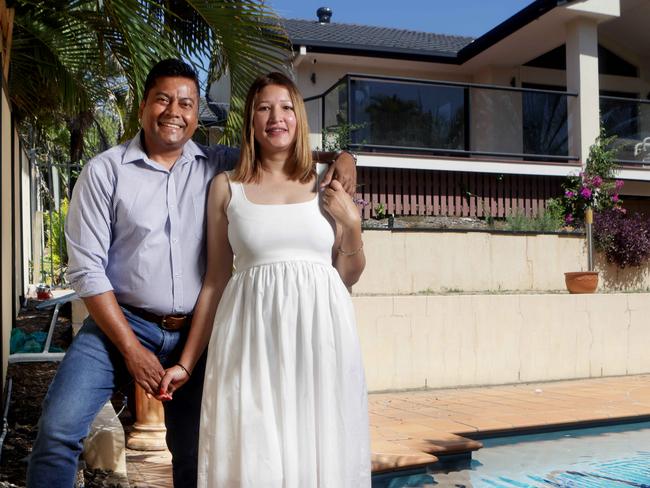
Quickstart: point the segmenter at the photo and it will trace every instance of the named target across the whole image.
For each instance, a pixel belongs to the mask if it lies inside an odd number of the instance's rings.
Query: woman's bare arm
[[[207,255],[206,272],[194,312],[190,332],[178,364],[168,369],[160,385],[160,396],[164,399],[169,399],[174,390],[178,388],[187,381],[198,360],[203,353],[209,341],[217,308],[225,287],[232,274],[233,254],[227,235],[228,225],[226,209],[230,199],[230,191],[226,175],[222,173],[214,178],[210,187],[207,208],[207,235],[206,239]]]

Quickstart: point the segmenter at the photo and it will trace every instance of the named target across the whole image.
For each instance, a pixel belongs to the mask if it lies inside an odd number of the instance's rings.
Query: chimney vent
[[[331,8],[327,7],[320,7],[317,11],[318,22],[322,24],[329,23],[332,15],[332,11]]]

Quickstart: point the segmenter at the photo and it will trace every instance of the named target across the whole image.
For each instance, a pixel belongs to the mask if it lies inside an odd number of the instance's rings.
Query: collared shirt
[[[205,221],[207,193],[211,179],[218,173],[232,168],[237,160],[238,150],[220,146],[202,147],[192,141],[186,142],[181,156],[169,171],[146,156],[139,134],[129,142],[99,154],[85,165],[75,186],[65,225],[69,263],[67,277],[73,288],[82,298],[113,290],[119,303],[142,308],[158,314],[191,313],[199,294],[205,269]]]

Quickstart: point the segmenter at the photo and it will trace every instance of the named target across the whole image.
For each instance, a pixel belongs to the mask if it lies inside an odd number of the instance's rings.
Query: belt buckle
[[[160,327],[165,330],[172,331],[176,331],[181,329],[184,325],[187,317],[185,316],[164,315],[161,320]]]

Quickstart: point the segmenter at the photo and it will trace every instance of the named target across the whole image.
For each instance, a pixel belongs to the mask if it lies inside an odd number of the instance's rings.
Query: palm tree
[[[98,126],[97,111],[113,110],[120,115],[124,128],[123,137],[132,136],[137,129],[137,104],[149,68],[157,61],[166,57],[180,57],[209,72],[209,81],[229,70],[232,82],[232,106],[237,108],[253,76],[285,63],[288,52],[288,42],[272,11],[258,0],[18,0],[14,3],[15,13],[9,82],[10,98],[18,121],[27,121],[33,128],[66,122],[71,134],[70,157],[73,162],[82,158],[84,132],[94,124]],[[226,128],[227,143],[235,140],[241,118],[231,109]],[[202,59],[209,59],[209,66],[203,66]]]

